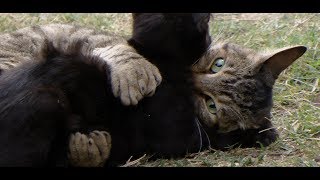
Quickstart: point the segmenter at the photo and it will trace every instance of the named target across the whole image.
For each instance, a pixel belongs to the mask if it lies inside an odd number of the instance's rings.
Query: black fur
[[[94,94],[105,95],[106,84],[100,82],[105,82],[106,76],[103,72],[97,71],[98,67],[95,64],[96,59],[84,56],[77,52],[79,47],[83,46],[75,41],[73,50],[68,53],[62,50],[55,51],[51,46],[48,57],[45,61],[34,61],[35,63],[29,63],[2,74],[0,81],[0,140],[1,144],[0,151],[0,166],[40,166],[47,165],[49,158],[54,156],[52,150],[55,142],[67,141],[68,134],[74,127],[68,124],[69,122],[76,121],[76,114],[84,106],[96,101]],[[91,99],[84,103],[79,108],[76,104],[86,99]],[[82,119],[87,119],[86,114],[79,114]]]
[[[193,85],[190,68],[193,63],[203,54],[208,47],[211,41],[208,31],[209,14],[142,14],[134,15],[134,27],[133,36],[128,42],[137,49],[139,53],[143,55],[158,67],[163,77],[163,82],[157,89],[156,94],[150,98],[146,98],[140,102],[127,119],[130,125],[129,128],[135,127],[135,131],[128,133],[133,135],[129,141],[132,147],[127,147],[133,155],[142,155],[143,149],[150,153],[157,153],[154,157],[160,156],[165,157],[175,157],[190,152],[198,151],[200,147],[199,134],[195,120],[194,104],[193,97]],[[119,161],[130,154],[126,155],[121,155],[124,148],[118,148],[118,140],[113,137],[113,147],[111,151],[110,162],[115,161]],[[119,133],[117,131],[113,132],[111,128],[111,134]],[[124,124],[118,124],[120,128]]]
[[[68,136],[70,132],[81,131],[87,133],[96,129],[111,132],[113,144],[109,164],[113,165],[123,162],[132,155],[139,156],[145,153],[155,153],[155,156],[174,157],[199,150],[200,146],[199,132],[195,121],[194,106],[192,95],[192,80],[189,68],[206,49],[210,42],[207,23],[209,19],[209,14],[135,14],[134,31],[129,43],[159,67],[164,79],[153,97],[144,99],[135,107],[124,107],[112,96],[110,85],[105,82],[110,75],[104,72],[109,68],[99,58],[81,54],[77,50],[85,47],[78,42],[71,43],[71,49],[64,50],[49,48],[47,59],[43,61],[32,61],[37,63],[26,64],[18,68],[3,73],[0,82],[0,166],[23,166],[66,165]]]

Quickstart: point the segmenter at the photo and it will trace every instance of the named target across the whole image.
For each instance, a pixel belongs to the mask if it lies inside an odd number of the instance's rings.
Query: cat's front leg
[[[87,135],[78,132],[74,134],[71,135],[69,141],[69,152],[68,159],[71,165],[75,167],[103,167],[108,158],[110,154],[111,146],[111,136],[108,132],[104,131],[94,131]]]
[[[161,75],[157,67],[148,61],[142,56],[137,53],[133,48],[128,45],[118,44],[118,45],[103,47],[105,48],[97,48],[94,50],[94,54],[100,56],[106,61],[110,68],[111,85],[113,93],[115,97],[120,97],[122,104],[127,105],[136,105],[144,97],[148,96],[152,96],[155,92],[157,86],[161,83],[162,79]]]

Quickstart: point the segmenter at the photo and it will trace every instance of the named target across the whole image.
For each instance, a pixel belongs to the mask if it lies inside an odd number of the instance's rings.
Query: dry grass
[[[216,14],[211,27],[211,33],[215,39],[226,40],[258,50],[277,48],[292,45],[305,45],[309,47],[307,53],[284,72],[280,76],[274,88],[274,98],[273,121],[280,133],[280,139],[275,143],[268,147],[259,149],[250,148],[246,149],[235,149],[227,152],[215,151],[208,151],[194,154],[182,159],[174,160],[165,160],[161,159],[154,161],[147,161],[147,157],[143,157],[137,161],[131,160],[124,166],[146,166],[150,167],[159,166],[230,166],[320,166],[320,89],[319,85],[320,73],[320,35],[320,14],[245,14],[233,13],[231,14]],[[111,13],[109,14],[0,14],[0,22],[1,26],[0,31],[11,31],[15,29],[35,24],[60,23],[66,23],[79,24],[103,30],[110,30],[125,35],[130,35],[131,27],[131,19],[130,14],[121,14]]]

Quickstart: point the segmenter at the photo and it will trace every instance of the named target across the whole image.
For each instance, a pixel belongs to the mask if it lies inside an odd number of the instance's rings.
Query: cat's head
[[[133,13],[133,31],[131,40],[135,41],[141,45],[150,53],[154,53],[157,57],[161,53],[162,55],[170,57],[174,56],[178,56],[178,58],[186,57],[189,59],[198,59],[207,49],[211,42],[209,31],[208,23],[210,19],[210,13]],[[190,66],[194,61],[192,62],[187,62]]]
[[[301,46],[288,47],[271,52],[256,52],[253,50],[241,47],[241,46],[229,43],[218,43],[212,46],[207,52],[193,67],[194,77],[197,89],[199,90],[196,97],[196,105],[199,118],[208,129],[215,127],[218,133],[227,133],[231,134],[235,132],[244,132],[248,130],[261,130],[272,127],[271,121],[272,95],[273,86],[280,73],[289,66],[297,59],[305,53],[307,47]]]

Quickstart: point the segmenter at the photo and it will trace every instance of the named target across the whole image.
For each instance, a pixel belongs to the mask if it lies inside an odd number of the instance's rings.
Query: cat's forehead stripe
[[[247,54],[248,55],[252,54],[252,55],[256,53],[251,49],[247,49],[249,48],[242,47],[236,44],[230,43],[217,43],[217,44],[212,46],[211,49],[222,50],[226,52],[230,51],[231,50],[232,50],[238,53],[239,54],[243,54],[243,55]]]

